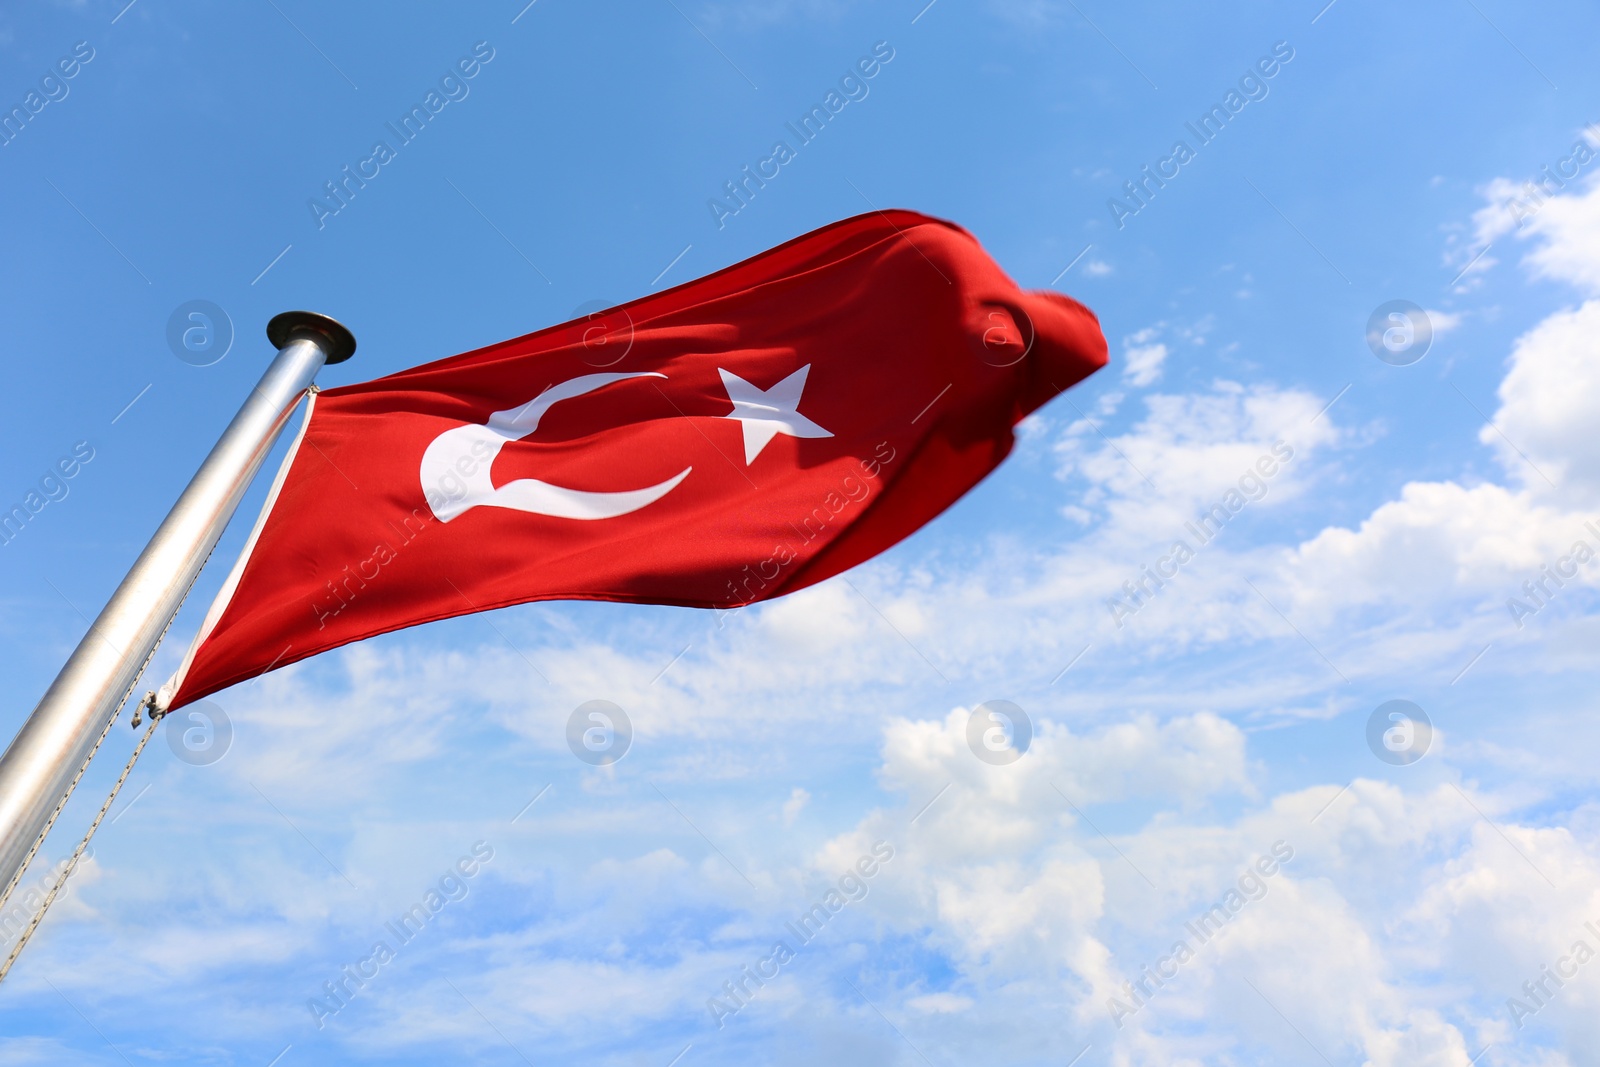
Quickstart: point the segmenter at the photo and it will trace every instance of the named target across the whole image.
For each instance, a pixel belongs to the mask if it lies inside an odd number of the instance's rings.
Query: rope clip
[[[132,728],[138,728],[142,723],[141,713],[147,711],[152,723],[159,721],[166,713],[157,706],[157,693],[153,690],[149,690],[137,706],[131,724]]]

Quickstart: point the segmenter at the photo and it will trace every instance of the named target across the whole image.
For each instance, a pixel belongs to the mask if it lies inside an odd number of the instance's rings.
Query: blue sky
[[[1592,7],[1488,0],[1120,6],[1093,0],[474,2],[446,6],[83,0],[0,12],[0,113],[52,96],[0,145],[8,416],[0,426],[0,505],[10,509],[78,448],[76,472],[0,551],[4,730],[19,725],[266,364],[268,317],[305,306],[347,322],[361,349],[320,381],[342,385],[527,332],[706,273],[838,218],[897,205],[961,222],[1022,285],[1070,292],[1102,316],[1113,364],[1024,424],[1013,459],[930,527],[850,576],[723,620],[685,609],[539,604],[388,635],[216,695],[234,733],[222,759],[199,767],[152,743],[78,874],[0,993],[0,1064],[492,1064],[1168,1064],[1579,1065],[1599,1063],[1600,944],[1600,825],[1593,720],[1600,564],[1573,557],[1579,540],[1600,551],[1600,371],[1600,149]],[[707,204],[877,46],[893,56],[813,142],[731,218]],[[1213,539],[1132,614],[1107,605],[1281,442],[1291,453]],[[489,59],[335,216],[308,206],[475,47]],[[310,1006],[445,877],[448,901],[332,1015]],[[589,699],[616,702],[636,733],[622,761],[597,769],[568,750],[567,718]],[[1435,336],[1419,362],[1393,367],[1367,346],[1368,316],[1395,299],[1422,308]],[[1014,763],[983,763],[966,742],[974,708],[1004,698],[1025,710],[1035,738]],[[1367,744],[1369,717],[1389,699],[1415,701],[1434,725],[1424,757],[1395,766]],[[119,725],[32,875],[69,853],[135,740]],[[177,358],[168,319],[195,299],[223,308],[234,338],[220,361]],[[891,853],[810,942],[786,931],[880,843]],[[157,659],[152,684],[169,674],[227,568],[213,563]],[[782,939],[794,955],[741,1003],[724,991]],[[1237,113],[1204,145],[1187,127],[1238,90]],[[236,554],[266,486],[261,480],[217,554]],[[1233,892],[1226,925],[1203,941],[1187,926]],[[1170,177],[1138,206],[1123,187],[1164,164]],[[1575,572],[1536,601],[1523,591],[1548,565]],[[1566,170],[1535,197],[1523,183]]]

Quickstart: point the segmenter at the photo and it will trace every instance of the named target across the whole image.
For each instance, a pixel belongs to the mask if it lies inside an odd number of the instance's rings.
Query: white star
[[[747,467],[779,432],[797,438],[826,438],[834,435],[796,411],[811,364],[807,364],[766,390],[762,390],[730,371],[719,367],[719,374],[735,410],[723,417],[739,421],[742,425]]]

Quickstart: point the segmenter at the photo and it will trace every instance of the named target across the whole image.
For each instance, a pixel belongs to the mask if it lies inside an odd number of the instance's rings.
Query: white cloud
[[[964,1012],[972,1008],[976,1002],[969,997],[945,993],[935,993],[909,998],[906,1002],[906,1006],[922,1014],[947,1014]]]
[[[1600,499],[1600,432],[1596,431],[1595,413],[1600,410],[1600,359],[1596,359],[1596,338],[1600,336],[1600,300],[1592,300],[1573,310],[1554,314],[1518,340],[1499,390],[1500,406],[1494,417],[1494,426],[1482,429],[1479,440],[1495,449],[1512,477],[1535,491],[1549,494],[1552,481],[1560,495],[1580,506],[1591,506]],[[1600,233],[1597,229],[1591,254],[1597,279],[1600,283]],[[1600,193],[1592,198],[1600,206]]]
[[[1586,182],[1586,193],[1556,196],[1544,202],[1537,215],[1526,224],[1525,238],[1537,238],[1540,244],[1527,256],[1526,261],[1536,276],[1566,282],[1592,295],[1600,295],[1600,181],[1592,178]]]
[[[1137,388],[1145,387],[1159,380],[1162,374],[1163,365],[1169,354],[1169,350],[1165,344],[1157,342],[1152,344],[1130,345],[1124,348],[1122,379]]]
[[[1283,581],[1292,588],[1296,607],[1328,619],[1340,609],[1356,606],[1378,606],[1428,616],[1441,601],[1498,599],[1516,592],[1521,581],[1566,552],[1574,539],[1584,533],[1580,517],[1537,503],[1529,494],[1486,483],[1469,489],[1451,482],[1405,484],[1398,499],[1382,504],[1355,529],[1329,527],[1286,554],[1282,567]]]
[[[1486,204],[1473,213],[1474,250],[1485,248],[1518,229],[1520,211],[1516,206],[1521,202],[1523,191],[1522,186],[1506,178],[1495,178],[1478,191]],[[1495,261],[1486,257],[1466,268],[1462,263],[1463,268],[1476,272],[1486,271]],[[1472,253],[1458,250],[1456,254],[1471,257]]]
[[[783,820],[785,826],[792,826],[801,812],[811,800],[811,794],[803,788],[797,787],[792,790],[790,797],[783,804]]]
[[[1596,252],[1600,223],[1600,180],[1592,173],[1566,182],[1548,172],[1520,182],[1505,178],[1494,178],[1479,191],[1486,204],[1473,214],[1474,246],[1454,250],[1452,257],[1469,274],[1483,274],[1498,262],[1488,253],[1468,264],[1477,253],[1513,235],[1520,240],[1537,240],[1540,245],[1523,260],[1535,275],[1572,284],[1590,294],[1600,294],[1600,256]],[[1583,136],[1591,151],[1600,145],[1600,133],[1592,126]],[[1588,169],[1595,167],[1592,153]]]
[[[1182,523],[1236,484],[1276,442],[1285,441],[1297,455],[1274,480],[1269,497],[1281,500],[1301,491],[1300,477],[1313,453],[1338,441],[1340,435],[1331,416],[1316,417],[1327,401],[1305,391],[1221,380],[1207,393],[1147,395],[1144,399],[1147,415],[1124,433],[1104,439],[1082,420],[1070,426],[1055,448],[1062,476],[1081,476],[1092,485],[1085,502],[1102,505],[1113,524],[1105,529],[1109,538],[1125,541],[1130,536],[1145,544],[1162,543],[1181,529]]]
[[[1450,312],[1434,309],[1427,309],[1425,312],[1434,337],[1441,336],[1458,328],[1464,318],[1463,314]]]
[[[1025,983],[1040,974],[1060,974],[1060,984],[1030,985],[1030,998],[1048,998],[1076,1034],[1109,1051],[1113,1062],[1150,1065],[1216,1058],[1250,1063],[1305,1056],[1305,1040],[1335,1061],[1360,1057],[1376,1067],[1464,1067],[1491,1041],[1504,1062],[1540,1062],[1551,1050],[1511,1027],[1504,1001],[1528,974],[1570,952],[1573,937],[1593,939],[1581,924],[1600,908],[1592,840],[1579,844],[1568,831],[1521,826],[1503,800],[1448,784],[1413,794],[1372,779],[1281,794],[1235,819],[1197,824],[1167,815],[1104,839],[1082,814],[1043,804],[1031,786],[1058,773],[1060,752],[1040,747],[1004,770],[962,761],[959,714],[941,723],[894,723],[886,733],[883,774],[892,782],[928,785],[947,775],[959,783],[897,838],[895,879],[868,901],[879,921],[951,956],[958,978],[940,994],[907,993],[905,1007],[924,1014]],[[1291,857],[1246,890],[1259,896],[1203,941],[1192,925],[1268,853]],[[1588,986],[1540,1017],[1582,1048],[1600,1011]],[[829,844],[819,865],[854,854],[864,841],[903,824],[880,812]],[[1140,977],[1182,940],[1194,953],[1158,991]],[[1143,980],[1148,1004],[1112,1025],[1112,997],[1129,1004],[1126,982]],[[1147,725],[1128,724],[1157,753],[1193,750]],[[962,828],[982,824],[1001,832],[981,835]],[[1544,874],[1562,888],[1552,897]],[[1099,819],[1105,808],[1083,800]]]
[[[1434,613],[1450,601],[1479,608],[1478,639],[1506,629],[1512,621],[1504,603],[1511,596],[1524,597],[1523,582],[1540,579],[1542,568],[1569,554],[1579,538],[1600,546],[1586,526],[1600,500],[1600,440],[1592,430],[1592,413],[1600,408],[1600,363],[1591,358],[1592,340],[1600,330],[1600,300],[1546,317],[1516,341],[1499,393],[1500,406],[1477,438],[1496,455],[1511,485],[1411,482],[1354,528],[1329,527],[1284,555],[1276,579],[1294,601],[1296,617],[1331,623],[1341,612],[1380,607],[1391,621],[1405,618],[1420,638],[1436,640],[1444,634]],[[1579,284],[1600,280],[1600,244],[1590,232],[1600,221],[1600,185],[1586,193],[1551,198],[1525,234],[1539,239],[1527,260],[1533,270]],[[1591,568],[1580,568],[1572,579],[1585,586],[1597,584]],[[1399,651],[1392,640],[1381,646],[1383,656]],[[1444,316],[1445,329],[1456,325],[1451,316]]]

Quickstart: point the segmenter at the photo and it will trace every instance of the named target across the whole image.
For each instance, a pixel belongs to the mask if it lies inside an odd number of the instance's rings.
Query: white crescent
[[[466,424],[444,432],[428,444],[420,468],[421,487],[436,518],[446,523],[478,506],[502,507],[533,514],[576,520],[598,520],[622,516],[639,510],[659,500],[677,486],[693,470],[690,466],[665,481],[637,490],[614,492],[591,492],[561,487],[536,479],[520,479],[496,488],[491,481],[491,466],[504,444],[534,434],[543,415],[555,404],[623,380],[640,377],[666,378],[665,374],[643,372],[582,375],[554,385],[523,406],[492,414],[486,424]]]

